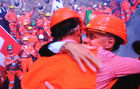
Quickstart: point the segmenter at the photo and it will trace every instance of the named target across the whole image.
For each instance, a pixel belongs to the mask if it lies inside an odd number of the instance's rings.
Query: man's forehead
[[[106,32],[99,30],[95,30],[87,29],[86,32],[89,33],[93,33],[102,34],[106,34]]]
[[[90,34],[95,35],[104,36],[108,36],[108,34],[106,33],[104,33],[96,31],[92,31],[88,30],[87,32],[86,30],[86,35],[90,35],[88,34],[92,35]]]

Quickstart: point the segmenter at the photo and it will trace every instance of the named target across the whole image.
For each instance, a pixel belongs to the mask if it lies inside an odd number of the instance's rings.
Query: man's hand
[[[48,89],[55,89],[50,83],[46,81],[45,84],[47,88]]]
[[[62,46],[61,51],[62,53],[66,53],[70,55],[71,57],[75,59],[75,60],[83,71],[86,72],[86,70],[84,66],[85,63],[89,69],[93,70],[91,71],[96,71],[96,69],[100,69],[102,65],[101,62],[96,55],[89,51],[89,49],[96,49],[90,46],[86,46],[88,47],[82,45],[82,44],[75,43],[71,42],[68,42],[66,43]]]

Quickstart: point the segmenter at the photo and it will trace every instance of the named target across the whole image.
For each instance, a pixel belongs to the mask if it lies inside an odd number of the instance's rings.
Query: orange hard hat
[[[81,23],[83,23],[81,19],[81,18],[78,13],[74,11],[69,8],[63,7],[65,8],[61,8],[55,11],[52,16],[51,19],[50,28],[51,28],[55,25],[65,20],[72,18],[78,18]]]
[[[121,44],[126,44],[127,42],[127,36],[125,23],[120,19],[118,17],[107,15],[101,15],[97,16],[94,18],[88,23],[86,28],[89,30],[94,31],[101,32],[99,33],[105,32],[110,33],[119,37],[123,40],[123,43]]]

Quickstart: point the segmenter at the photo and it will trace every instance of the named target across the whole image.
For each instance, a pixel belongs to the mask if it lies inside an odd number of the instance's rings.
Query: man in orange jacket
[[[20,67],[21,67],[20,61],[21,63],[21,61],[18,55],[17,54],[13,54],[13,46],[11,45],[9,45],[7,46],[8,54],[5,58],[5,62],[4,62],[7,69],[7,73],[9,82],[9,89],[13,89],[15,80],[15,74],[20,80],[22,78],[23,74]]]
[[[104,14],[103,5],[102,3],[98,3],[98,9],[100,10],[97,10],[101,13],[99,14]]]
[[[131,5],[131,13],[133,13],[137,7],[137,5],[139,5],[140,4],[140,0],[129,0],[129,1]]]
[[[35,56],[37,56],[36,53],[35,49],[32,47],[33,46],[28,43],[28,39],[29,38],[25,37],[22,39],[23,45],[22,44],[21,49],[19,53],[21,58],[21,65],[23,72],[24,73],[25,73],[30,70],[31,67],[33,63],[33,59],[31,59]]]
[[[30,25],[28,28],[28,32],[22,36],[24,37],[22,38],[27,37],[28,39],[28,43],[34,47],[37,42],[38,42],[37,35],[33,33],[33,29]]]
[[[0,89],[4,89],[5,86],[4,85],[5,80],[7,79],[6,72],[6,68],[4,66],[0,65]]]
[[[112,11],[110,7],[109,8],[107,3],[105,3],[103,4],[104,8],[104,13],[110,15],[112,15]]]
[[[38,17],[36,24],[37,22],[37,26],[40,27],[38,28],[43,27],[44,19],[44,13],[42,12],[39,13],[39,19]]]
[[[36,35],[37,35],[38,29],[38,28],[35,22],[32,22],[31,25],[33,29],[33,34]]]
[[[46,44],[48,42],[46,42],[43,34],[39,34],[38,39],[39,41],[36,43],[35,48],[37,52],[38,58],[39,56],[39,50],[42,46]]]
[[[19,28],[20,36],[21,39],[25,34],[29,33],[28,32],[28,26],[29,26],[27,22],[24,22],[22,27]]]
[[[30,12],[28,13],[27,14],[26,9],[23,8],[22,11],[22,15],[21,15],[19,20],[20,22],[20,26],[23,26],[24,22],[28,22],[26,23],[30,24],[32,15],[34,14],[35,8],[32,8],[34,9]]]
[[[121,3],[120,8],[121,6],[121,17],[124,22],[125,22],[129,21],[131,14],[131,8],[130,10],[131,6],[128,0],[122,0]]]
[[[99,9],[97,4],[94,4],[93,7],[93,12],[92,10],[93,16],[94,18],[95,16],[103,14]]]
[[[5,19],[9,22],[10,32],[11,36],[14,36],[12,37],[17,38],[18,34],[19,34],[17,30],[17,16],[14,11],[14,6],[12,4],[10,7],[10,11],[7,11],[9,12],[5,15]]]
[[[49,36],[51,36],[50,27],[50,12],[47,12],[45,15],[43,27],[45,31],[48,35]]]
[[[51,37],[50,24],[50,15],[51,17],[50,12],[47,12],[45,15],[43,27],[45,32],[44,31],[46,41],[49,42],[47,41],[52,41],[53,38]]]
[[[30,71],[24,75],[23,79],[22,80],[22,88],[25,89],[44,89],[48,88],[45,85],[45,81],[47,81],[52,84],[55,88],[56,89],[95,89],[96,72],[94,70],[94,72],[88,69],[86,73],[85,73],[79,68],[78,64],[76,64],[74,60],[70,60],[72,59],[67,55],[63,54],[59,54],[51,57],[43,57],[37,60],[33,65]],[[54,37],[54,41],[59,40],[65,41],[70,40],[74,41],[72,42],[76,42],[80,43],[81,42],[80,25],[82,25],[80,22],[82,21],[79,15],[74,11],[68,8],[62,8],[54,12],[54,13],[51,19],[51,26],[52,36]],[[95,64],[98,65],[98,62]],[[59,20],[55,20],[59,18]],[[39,72],[36,71],[40,70],[39,71]]]

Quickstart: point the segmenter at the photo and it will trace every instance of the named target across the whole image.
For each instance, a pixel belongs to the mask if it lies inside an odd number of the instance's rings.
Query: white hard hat
[[[77,9],[78,7],[78,5],[74,5],[74,9]]]
[[[95,4],[91,7],[93,8],[97,7],[97,4]]]
[[[107,3],[102,4],[105,6],[107,6]]]
[[[81,10],[81,7],[78,7],[77,10]]]
[[[44,39],[44,35],[42,34],[40,34],[39,37],[39,39]]]
[[[17,15],[18,19],[20,16],[21,15]]]
[[[23,8],[22,11],[25,11],[27,9]]]

